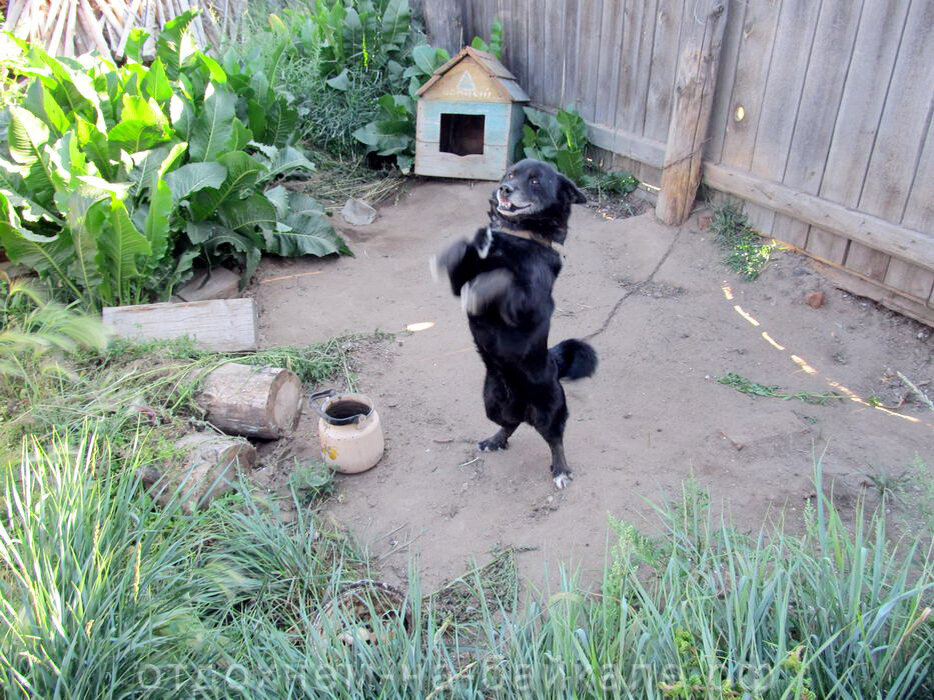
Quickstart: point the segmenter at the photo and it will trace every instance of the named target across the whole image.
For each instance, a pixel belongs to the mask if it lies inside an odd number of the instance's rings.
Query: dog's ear
[[[571,180],[562,174],[558,174],[561,189],[563,190],[571,203],[576,204],[583,204],[587,202],[587,197]]]

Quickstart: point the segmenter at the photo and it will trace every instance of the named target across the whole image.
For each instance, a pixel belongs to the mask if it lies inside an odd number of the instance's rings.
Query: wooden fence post
[[[684,40],[680,59],[659,195],[656,208],[656,217],[665,224],[678,225],[684,222],[690,214],[701,176],[701,164],[716,84],[718,60],[727,18],[727,0],[712,0],[697,4],[689,36]],[[702,9],[706,4],[706,15]]]

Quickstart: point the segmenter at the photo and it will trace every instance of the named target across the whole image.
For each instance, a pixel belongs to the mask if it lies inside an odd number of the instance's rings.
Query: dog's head
[[[491,197],[490,219],[494,226],[506,230],[529,230],[557,243],[563,243],[567,233],[567,224],[572,204],[586,202],[586,196],[566,177],[549,164],[533,159],[525,159],[509,167]]]

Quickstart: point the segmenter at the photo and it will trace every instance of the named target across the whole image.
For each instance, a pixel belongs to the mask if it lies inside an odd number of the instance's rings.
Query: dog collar
[[[552,241],[538,233],[526,230],[507,230],[493,229],[495,232],[529,240],[535,242],[548,248],[552,248]]]

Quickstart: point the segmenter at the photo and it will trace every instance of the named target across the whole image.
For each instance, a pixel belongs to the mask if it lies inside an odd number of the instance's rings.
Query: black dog
[[[571,181],[547,164],[527,158],[508,169],[491,198],[490,225],[479,230],[472,241],[459,240],[433,261],[433,270],[446,272],[455,295],[460,296],[468,316],[470,329],[487,371],[484,387],[484,400],[487,416],[502,427],[496,434],[478,444],[482,452],[507,448],[508,439],[522,422],[530,423],[549,444],[552,455],[551,473],[557,488],[564,488],[571,477],[563,449],[563,435],[568,412],[560,378],[576,379],[593,375],[598,359],[590,344],[570,338],[549,349],[547,343],[553,309],[552,288],[561,268],[561,258],[551,245],[564,242],[572,203],[585,203],[586,197]]]

